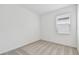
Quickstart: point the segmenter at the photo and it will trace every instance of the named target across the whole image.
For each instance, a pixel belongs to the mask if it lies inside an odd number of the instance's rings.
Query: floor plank
[[[34,42],[30,44],[24,46],[13,51],[17,53],[13,53],[16,54],[19,55],[17,54],[22,55],[78,55],[78,52],[76,48],[65,46],[60,44],[52,43],[47,41],[41,40]],[[12,53],[10,52],[9,52],[3,55],[8,55]]]

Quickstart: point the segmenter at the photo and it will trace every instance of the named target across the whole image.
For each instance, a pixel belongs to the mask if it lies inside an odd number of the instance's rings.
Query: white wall
[[[12,49],[14,49],[18,47],[22,47],[21,46],[32,42],[40,39],[40,23],[39,16],[31,12],[26,9],[19,7],[15,5],[0,5],[0,53],[6,52]]]
[[[41,39],[53,42],[57,43],[62,44],[73,47],[76,47],[77,43],[76,45],[77,41],[76,43],[76,6],[74,5],[75,6],[71,6],[59,9],[55,11],[50,12],[50,13],[45,14],[41,16]],[[71,15],[71,31],[70,35],[60,34],[59,35],[56,31],[56,25],[55,20],[56,22],[56,16],[61,14],[65,14],[63,13],[70,13]]]
[[[79,53],[79,5],[77,5],[77,47]]]

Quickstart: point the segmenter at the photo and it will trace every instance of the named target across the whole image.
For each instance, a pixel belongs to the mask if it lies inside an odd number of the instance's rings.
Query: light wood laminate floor
[[[76,48],[66,46],[59,44],[53,43],[46,41],[42,40],[37,41],[30,44],[24,46],[13,51],[14,53],[15,51],[14,55],[78,55],[78,52]],[[12,55],[12,51],[10,52],[3,54],[5,55]]]

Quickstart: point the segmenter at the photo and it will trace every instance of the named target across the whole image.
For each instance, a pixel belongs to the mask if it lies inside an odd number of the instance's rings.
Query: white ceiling
[[[20,5],[20,6],[28,9],[38,14],[43,14],[48,12],[53,11],[57,9],[65,7],[71,5],[69,4],[22,4],[24,5]]]

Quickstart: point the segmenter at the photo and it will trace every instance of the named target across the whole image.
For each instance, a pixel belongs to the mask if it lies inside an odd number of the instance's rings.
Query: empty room
[[[78,55],[79,53],[79,23],[78,16],[79,18],[79,5],[75,4],[0,4],[0,55]]]

